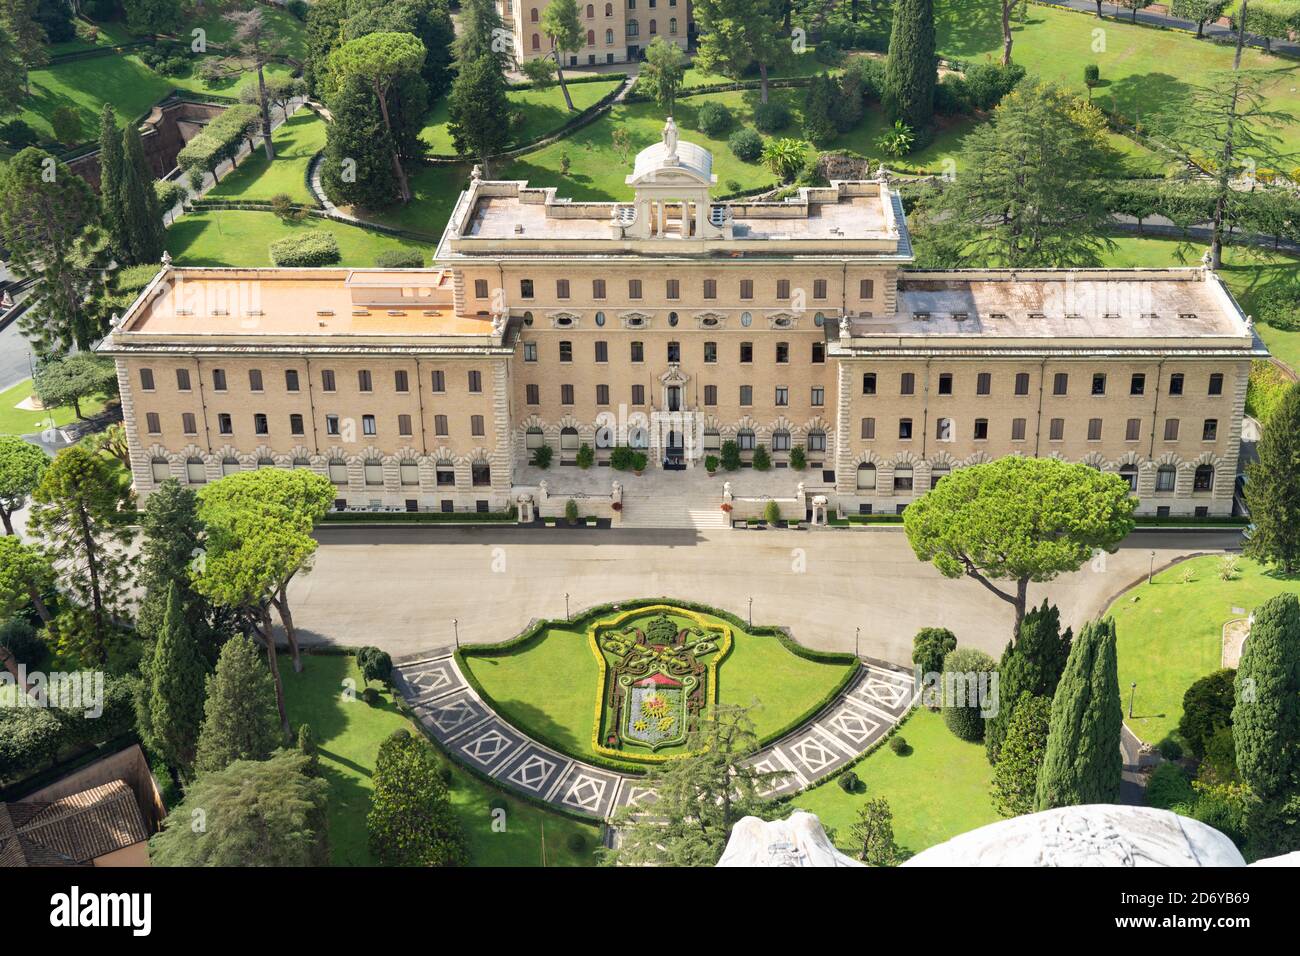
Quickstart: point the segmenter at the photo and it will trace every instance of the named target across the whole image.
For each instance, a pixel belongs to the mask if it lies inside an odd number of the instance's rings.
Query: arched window
[[[586,17],[590,19],[594,18],[595,14],[595,9],[593,4],[588,4],[586,8]]]
[[[545,443],[544,440],[543,430],[539,427],[534,426],[527,429],[526,434],[526,448],[532,450],[540,447]]]
[[[540,34],[534,33],[531,38],[531,49],[535,51],[540,49]]]
[[[162,457],[153,457],[151,463],[152,477],[155,483],[159,483],[170,477],[169,464],[167,459]]]
[[[367,486],[377,486],[383,484],[383,470],[382,461],[375,459],[369,459],[364,462],[364,481]]]
[[[607,29],[605,32],[605,41],[606,45],[612,45],[614,42],[614,33],[612,29]]]
[[[823,453],[826,449],[826,435],[824,431],[818,430],[813,430],[808,433],[806,439],[806,448],[809,453]]]
[[[486,461],[482,460],[474,461],[471,467],[471,472],[472,486],[479,487],[490,486],[491,482],[491,477],[490,464]]]
[[[1175,490],[1176,474],[1176,468],[1171,465],[1162,465],[1157,469],[1156,486],[1156,492],[1171,492]]]
[[[670,35],[677,35],[678,31],[678,19],[674,17],[669,20],[669,31]]]
[[[201,458],[195,457],[190,457],[186,463],[187,481],[191,484],[202,484],[206,482],[206,473],[204,464]]]
[[[772,438],[772,450],[775,452],[789,452],[791,445],[791,437],[789,432],[785,430],[778,430],[773,433]]]
[[[345,461],[337,459],[328,462],[328,472],[331,482],[337,485],[346,485],[348,481],[347,466]]]
[[[530,12],[530,22],[537,23],[539,19],[539,11],[537,8],[533,8]]]
[[[1136,492],[1137,488],[1138,470],[1137,466],[1132,464],[1120,466],[1119,475],[1127,481],[1130,492]]]
[[[909,491],[913,489],[913,469],[911,465],[897,465],[894,471],[894,487],[895,491]]]
[[[874,491],[877,486],[877,470],[874,464],[867,462],[862,462],[857,469],[857,480],[856,484],[859,491],[867,490]]]
[[[951,468],[948,466],[933,466],[931,472],[931,488],[937,487],[940,481],[951,473]]]
[[[1194,474],[1193,491],[1199,492],[1212,490],[1214,479],[1214,469],[1212,465],[1207,464],[1203,464],[1196,467]]]
[[[237,473],[240,469],[239,463],[237,459],[233,457],[225,457],[222,461],[222,472],[223,476]]]
[[[632,37],[637,37],[639,34],[639,25],[637,19],[629,19],[627,22],[627,36]]]
[[[264,457],[258,459],[256,466],[259,469],[275,467],[275,463],[273,459]]]
[[[613,14],[613,5],[610,3],[605,3],[605,16],[610,18]]]
[[[741,429],[737,434],[737,442],[739,450],[744,451],[753,451],[756,443],[756,437],[754,432],[749,429]]]
[[[588,46],[592,46],[596,43],[594,30],[587,30],[587,38],[586,42]]]
[[[657,22],[654,18],[649,21],[649,35],[654,36],[657,32]]]
[[[560,437],[560,445],[561,451],[576,451],[579,446],[579,435],[577,429],[572,427],[566,427],[561,430]]]

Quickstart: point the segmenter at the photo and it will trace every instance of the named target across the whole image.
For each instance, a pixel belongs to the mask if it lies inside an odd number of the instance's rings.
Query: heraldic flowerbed
[[[456,656],[462,673],[493,711],[531,737],[577,759],[623,771],[645,770],[664,760],[687,753],[700,716],[718,703],[748,706],[762,742],[772,741],[811,718],[843,689],[858,671],[853,656],[804,650],[776,627],[751,627],[727,612],[685,602],[651,599],[598,607],[571,621],[540,622],[505,644],[465,646]]]

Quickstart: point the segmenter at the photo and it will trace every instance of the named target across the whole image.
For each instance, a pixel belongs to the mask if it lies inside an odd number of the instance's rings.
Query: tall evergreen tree
[[[4,23],[0,20],[0,103],[16,104],[26,91],[25,87],[27,70],[21,60],[17,47]]]
[[[395,149],[389,130],[384,127],[374,92],[362,77],[349,77],[329,99],[333,121],[327,126],[325,154],[322,167],[323,187],[332,201],[341,205],[355,205],[371,209],[383,208],[393,203],[398,194],[398,185],[391,157]]]
[[[153,184],[154,178],[146,160],[140,135],[135,125],[131,123],[126,126],[123,135],[122,205],[125,232],[129,243],[130,261],[134,264],[152,264],[158,262],[164,250],[165,234],[160,205]]]
[[[454,59],[458,72],[486,57],[491,60],[497,73],[504,78],[504,72],[513,65],[513,48],[511,44],[511,31],[506,29],[501,18],[496,0],[462,0],[458,25],[459,31],[453,44]]]
[[[504,81],[491,58],[484,57],[461,68],[453,84],[448,104],[450,132],[457,152],[477,159],[486,178],[490,178],[490,158],[507,146],[509,134],[508,126],[502,120],[510,110]]]
[[[1045,600],[1041,606],[1028,612],[1021,624],[1017,641],[1007,646],[1001,661],[999,691],[1000,705],[997,712],[986,724],[986,750],[991,764],[997,762],[1000,748],[1014,714],[1014,710],[1022,694],[1052,698],[1065,666],[1073,638],[1069,627],[1061,634],[1059,611]]]
[[[275,690],[271,675],[253,642],[244,636],[235,636],[223,646],[214,674],[206,678],[204,716],[197,744],[196,767],[201,773],[222,770],[237,760],[264,760],[282,743],[278,718]]]
[[[200,729],[204,716],[206,666],[195,636],[189,628],[179,588],[174,582],[168,591],[168,600],[162,627],[149,661],[149,719],[148,736],[153,746],[170,766],[187,773],[193,768]]]
[[[575,109],[563,72],[563,61],[567,52],[578,50],[583,44],[584,32],[579,17],[578,8],[576,0],[549,0],[542,18],[541,26],[551,45],[551,54],[554,58],[557,78],[566,102],[567,107],[572,113]]]
[[[1053,700],[1047,748],[1037,785],[1036,807],[1041,810],[1073,805],[1116,802],[1119,797],[1122,767],[1120,741],[1123,719],[1117,672],[1115,624],[1110,617],[1087,623],[1075,639]]]
[[[1046,751],[1049,733],[1051,698],[1024,693],[1016,701],[993,772],[992,795],[995,808],[1004,816],[1009,817],[1033,812],[1035,808],[1037,781]]]
[[[123,140],[114,109],[110,103],[105,102],[101,110],[99,143],[100,153],[100,184],[101,218],[111,252],[122,263],[134,263],[130,256],[130,241],[127,234],[124,216],[123,186],[124,168]]]
[[[722,73],[737,80],[752,66],[757,66],[760,78],[760,102],[766,104],[769,100],[769,70],[783,63],[790,50],[787,25],[783,27],[779,0],[696,0],[692,5],[692,13],[700,29],[696,62],[704,70]]]
[[[1232,725],[1238,768],[1242,778],[1263,801],[1271,801],[1300,787],[1300,598],[1287,592],[1270,599],[1255,609],[1254,620],[1237,669]]]
[[[194,565],[202,556],[202,525],[198,517],[198,499],[193,489],[182,485],[173,477],[161,483],[148,499],[141,525],[143,532],[139,586],[144,590],[137,613],[137,631],[148,640],[155,640],[160,636],[172,589],[177,590],[185,615],[185,626],[203,645],[210,615],[209,603],[191,584],[191,572]]]
[[[468,855],[463,830],[451,804],[447,786],[440,772],[439,763],[427,741],[413,737],[409,731],[401,730],[393,733],[380,745],[373,774],[373,794],[367,820],[369,843],[372,852],[383,866],[453,866],[468,863]]]
[[[24,68],[23,84],[26,92],[30,93],[29,70],[49,63],[48,39],[44,29],[37,20],[38,0],[0,0],[0,24],[9,36]]]
[[[838,83],[827,74],[813,77],[806,91],[803,113],[803,135],[816,146],[825,146],[836,136],[837,132],[833,119],[834,103],[838,96]]]
[[[1260,563],[1274,565],[1288,575],[1300,570],[1300,382],[1289,387],[1265,426],[1257,447],[1257,460],[1247,465],[1248,481],[1245,487],[1245,497],[1254,527],[1244,546],[1245,554]]]
[[[917,136],[919,142],[924,142],[926,132],[932,123],[934,91],[937,80],[937,64],[933,0],[897,0],[894,9],[882,95],[882,103],[891,122],[901,119]]]

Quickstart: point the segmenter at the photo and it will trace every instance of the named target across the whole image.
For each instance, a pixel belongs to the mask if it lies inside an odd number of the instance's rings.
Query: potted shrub
[[[611,465],[615,469],[621,471],[626,471],[631,469],[633,453],[631,448],[626,446],[618,446],[613,449],[610,459]]]
[[[584,470],[589,469],[594,463],[594,450],[586,443],[582,443],[579,448],[576,458],[576,462],[579,467]]]
[[[706,471],[710,477],[715,476],[719,463],[718,456],[710,455],[705,457],[705,465]]]
[[[778,525],[781,519],[780,505],[774,500],[767,501],[764,511],[764,519],[768,525],[774,527]]]
[[[579,516],[579,511],[577,503],[574,499],[570,498],[566,503],[565,508],[565,518],[568,524],[572,526],[577,523]]]
[[[721,506],[721,510],[725,513],[730,514],[733,510],[733,505],[728,502],[724,502]]]
[[[741,466],[741,458],[738,444],[733,440],[724,441],[721,447],[721,464],[724,469],[730,472],[738,470]]]
[[[639,476],[643,473],[648,463],[647,456],[642,452],[635,452],[632,457],[631,467],[635,474]]]
[[[593,528],[598,526],[598,522],[596,516],[589,516],[585,519],[586,527]]]
[[[544,444],[535,449],[531,463],[534,466],[544,470],[548,468],[551,462],[553,455],[553,447]]]
[[[758,444],[753,454],[752,465],[755,470],[762,471],[770,470],[771,464],[771,458],[764,444]]]
[[[805,452],[802,446],[794,446],[790,453],[789,463],[791,468],[800,471],[804,470],[807,464]]]
[[[621,502],[613,502],[611,505],[612,510],[617,513],[617,512],[621,512],[623,506]]]

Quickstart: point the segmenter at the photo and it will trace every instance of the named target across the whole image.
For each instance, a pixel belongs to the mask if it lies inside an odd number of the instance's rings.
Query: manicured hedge
[[[510,523],[516,520],[516,512],[512,509],[505,512],[357,512],[328,512],[323,519],[324,523],[361,523],[375,522],[428,524],[447,523]]]
[[[406,249],[393,249],[380,252],[376,258],[376,266],[382,268],[420,268],[424,266],[424,258],[420,250]]]
[[[59,755],[74,747],[101,743],[130,731],[134,727],[133,678],[107,678],[104,684],[103,713],[97,717],[87,717],[82,710],[67,710],[50,707],[0,707],[0,780],[12,781],[32,775],[57,759]]]
[[[205,173],[215,173],[216,168],[227,159],[233,159],[243,141],[250,138],[261,122],[258,107],[252,104],[239,104],[231,106],[205,126],[202,131],[186,144],[178,154],[177,163],[190,177],[197,186]]]
[[[317,232],[295,236],[290,236],[273,241],[269,247],[270,256],[275,266],[290,267],[311,267],[331,265],[340,262],[341,254],[337,239],[331,232]]]

